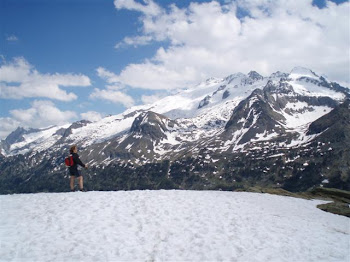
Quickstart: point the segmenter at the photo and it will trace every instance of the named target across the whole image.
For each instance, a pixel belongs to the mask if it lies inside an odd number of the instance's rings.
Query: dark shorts
[[[81,175],[78,169],[69,169],[69,172],[71,176],[76,176],[77,177],[81,176]]]

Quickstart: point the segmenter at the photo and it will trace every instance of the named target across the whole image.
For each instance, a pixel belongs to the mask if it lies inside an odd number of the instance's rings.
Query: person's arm
[[[78,164],[83,167],[86,168],[86,165],[83,163],[82,162],[80,159],[78,154],[73,154],[73,159],[75,164]]]

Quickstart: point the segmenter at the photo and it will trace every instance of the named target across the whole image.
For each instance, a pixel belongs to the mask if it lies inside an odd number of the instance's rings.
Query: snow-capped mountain
[[[189,166],[186,174],[202,181],[201,185],[214,186],[226,176],[231,177],[222,184],[241,186],[231,175],[244,180],[254,173],[273,173],[273,182],[270,176],[263,183],[273,183],[277,186],[286,186],[287,180],[296,176],[297,171],[304,171],[312,159],[305,160],[299,153],[314,150],[311,145],[316,141],[327,146],[329,141],[320,140],[332,127],[322,123],[323,116],[327,124],[338,111],[343,112],[340,118],[349,116],[348,101],[350,97],[350,90],[319,76],[310,69],[296,67],[289,73],[277,72],[265,78],[253,70],[247,74],[237,73],[221,79],[211,78],[197,85],[170,96],[163,98],[152,104],[133,107],[118,115],[109,116],[97,122],[80,121],[69,125],[36,130],[19,128],[1,142],[2,159],[0,165],[6,169],[11,161],[22,159],[26,175],[22,174],[26,179],[33,176],[32,172],[45,162],[44,172],[57,173],[65,171],[62,160],[70,144],[78,144],[82,157],[96,171],[91,171],[97,176],[103,170],[118,166],[140,168],[146,165],[168,163],[167,178],[173,181],[172,173],[176,164]],[[349,142],[349,134],[334,145],[315,151],[326,155],[339,145],[340,154],[345,154],[341,148]],[[302,188],[294,181],[289,189],[298,190],[330,180],[319,178]],[[349,170],[341,170],[341,178],[342,187],[349,184]],[[345,119],[343,125],[337,129],[348,130],[349,122]],[[268,162],[277,158],[281,161],[277,171],[275,161]],[[329,178],[335,175],[325,170],[323,175]],[[17,175],[11,168],[4,173],[10,175]],[[289,167],[289,171],[285,166],[292,163],[303,167]],[[174,186],[187,188],[183,181]],[[242,167],[231,165],[239,162]],[[208,178],[210,171],[213,175],[212,179]],[[204,166],[208,167],[209,172],[204,170]]]

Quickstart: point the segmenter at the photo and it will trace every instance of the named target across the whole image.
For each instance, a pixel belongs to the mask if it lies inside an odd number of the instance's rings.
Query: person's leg
[[[78,178],[79,184],[79,188],[82,189],[83,189],[83,177],[81,174]]]
[[[73,192],[74,188],[75,176],[70,176],[70,188]]]

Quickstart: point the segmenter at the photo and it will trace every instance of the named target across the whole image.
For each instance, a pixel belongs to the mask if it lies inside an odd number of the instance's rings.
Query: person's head
[[[77,147],[78,146],[75,145],[71,146],[70,151],[71,155],[73,153],[77,153]]]

